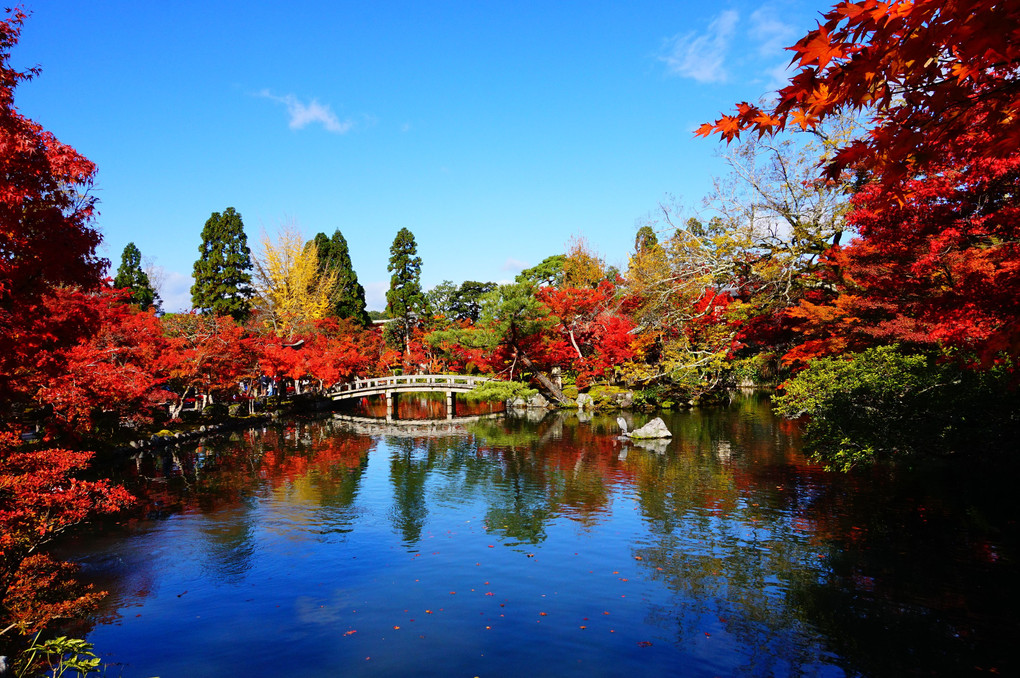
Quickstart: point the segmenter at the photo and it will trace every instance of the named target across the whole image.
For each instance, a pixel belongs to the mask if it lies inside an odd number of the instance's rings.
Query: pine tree
[[[334,297],[331,313],[334,317],[351,319],[365,326],[370,325],[372,321],[366,309],[365,291],[354,271],[347,242],[338,228],[329,239],[324,233],[317,234],[313,242],[318,252],[319,269],[320,275],[328,270],[335,271],[337,278],[337,291]]]
[[[403,343],[403,350],[407,351],[412,327],[425,307],[425,299],[420,283],[421,258],[417,256],[417,246],[413,235],[407,228],[401,228],[391,245],[388,271],[392,273],[390,287],[387,293],[387,311],[394,320]]]
[[[130,289],[130,300],[144,310],[155,306],[158,310],[160,303],[158,295],[153,288],[148,276],[141,266],[141,253],[133,242],[129,242],[123,251],[120,265],[113,283],[116,288]]]
[[[191,289],[194,309],[219,315],[229,315],[240,322],[250,314],[250,301],[253,295],[251,280],[252,261],[241,217],[231,206],[222,213],[214,212],[205,224],[202,233],[202,243],[199,248],[200,257],[194,264],[194,284]]]

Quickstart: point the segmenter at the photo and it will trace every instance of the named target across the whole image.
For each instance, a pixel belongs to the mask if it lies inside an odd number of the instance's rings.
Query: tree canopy
[[[141,253],[132,241],[124,249],[114,282],[114,287],[130,290],[130,300],[144,310],[159,306],[159,298],[152,286],[148,276],[142,267]]]
[[[338,228],[329,238],[323,232],[316,235],[313,242],[318,254],[318,268],[320,275],[330,271],[336,276],[336,288],[333,294],[330,313],[334,317],[342,319],[350,319],[364,326],[371,325],[371,320],[366,309],[365,290],[359,281],[351,260],[348,243]]]
[[[948,142],[979,129],[995,129],[994,134],[970,142],[972,155],[1001,159],[1014,153],[1020,140],[1020,4],[998,0],[866,0],[840,2],[824,16],[824,20],[791,48],[796,71],[774,105],[761,107],[744,102],[737,105],[737,112],[702,125],[697,133],[706,136],[716,132],[731,141],[747,130],[764,136],[792,126],[807,130],[816,128],[822,120],[835,114],[867,110],[871,116],[869,133],[842,147],[829,162],[829,177],[838,177],[847,167],[867,172],[887,186],[926,171],[930,163],[939,161]]]
[[[241,215],[231,206],[222,213],[214,212],[206,222],[201,234],[202,242],[199,248],[200,257],[194,264],[194,283],[191,289],[193,307],[199,311],[230,316],[237,320],[242,320],[250,314],[253,292],[251,271],[253,266]]]
[[[407,351],[411,329],[424,310],[425,306],[425,297],[421,289],[420,278],[422,260],[417,254],[417,245],[413,234],[407,228],[401,228],[391,246],[388,270],[391,274],[390,287],[386,294],[388,315],[398,323],[396,331],[400,333],[404,350]]]

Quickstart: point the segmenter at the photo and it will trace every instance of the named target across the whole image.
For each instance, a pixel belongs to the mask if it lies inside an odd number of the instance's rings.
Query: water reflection
[[[975,667],[1007,673],[1015,666],[1016,510],[988,479],[970,481],[956,468],[903,474],[894,470],[855,476],[830,475],[799,456],[797,429],[772,417],[765,400],[746,397],[724,410],[665,414],[673,439],[650,447],[619,439],[616,418],[543,412],[463,423],[452,436],[429,430],[368,436],[351,433],[341,420],[309,421],[251,431],[195,449],[141,455],[125,468],[126,479],[144,502],[139,518],[69,548],[83,559],[91,576],[114,594],[91,640],[147,675],[177,675],[181,667],[131,648],[161,641],[145,634],[144,619],[156,618],[210,663],[209,675],[238,672],[246,657],[204,638],[214,630],[195,619],[248,619],[256,605],[262,617],[237,633],[232,645],[254,647],[285,628],[303,659],[276,673],[359,672],[366,656],[386,657],[389,672],[479,673],[479,656],[488,657],[488,673],[514,673],[527,665],[540,675],[587,675],[637,670],[673,673],[681,665],[692,675],[906,675],[973,672]],[[635,413],[627,424],[639,427],[649,417]],[[420,633],[394,637],[413,625]],[[498,646],[485,633],[499,629]]]

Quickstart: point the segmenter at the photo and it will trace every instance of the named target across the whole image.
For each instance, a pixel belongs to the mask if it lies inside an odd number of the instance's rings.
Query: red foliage
[[[634,356],[630,332],[634,327],[633,321],[617,313],[616,289],[614,283],[603,281],[595,288],[564,288],[542,287],[536,294],[537,298],[548,307],[559,321],[556,335],[545,337],[541,351],[536,353],[552,364],[568,365],[577,372],[577,385],[583,388],[593,380],[607,376],[614,368]]]
[[[863,0],[840,2],[824,16],[825,21],[792,47],[797,72],[779,93],[778,102],[770,111],[742,102],[735,113],[703,125],[697,133],[705,136],[717,132],[730,141],[747,129],[766,135],[793,125],[809,130],[830,114],[868,109],[872,112],[872,128],[868,136],[840,150],[830,166],[830,176],[839,176],[845,168],[860,168],[876,175],[888,187],[924,171],[942,158],[943,147],[978,129],[994,130],[994,134],[974,139],[971,151],[975,157],[1006,158],[1020,146],[1020,81],[1016,78],[1020,61],[1020,4],[995,0]]]
[[[246,377],[254,376],[256,365],[256,348],[254,340],[231,317],[189,313],[163,317],[163,326],[173,348],[174,359],[170,369],[171,383],[182,399],[196,393],[207,393],[218,399],[223,399],[237,392],[239,380]]]
[[[867,185],[853,198],[848,220],[862,236],[831,256],[841,276],[836,282],[837,297],[805,300],[787,314],[797,322],[806,341],[786,355],[787,362],[799,362],[821,355],[893,342],[958,348],[991,359],[1001,350],[1016,356],[1020,340],[1020,245],[1020,206],[1015,197],[1020,189],[1020,153],[1004,159],[973,157],[971,152],[986,133],[966,136],[944,149],[943,161],[931,164],[929,175],[905,183],[905,199],[899,203],[876,183]]]
[[[116,510],[130,500],[126,492],[101,481],[82,481],[77,476],[91,457],[90,453],[22,446],[17,422],[26,406],[39,408],[38,397],[54,398],[56,411],[77,421],[86,409],[108,407],[111,396],[107,370],[131,376],[145,358],[126,355],[125,336],[149,320],[120,315],[105,295],[90,295],[70,289],[97,291],[105,263],[94,254],[101,237],[93,225],[94,201],[87,194],[95,169],[91,162],[15,111],[14,88],[38,73],[33,69],[21,73],[9,65],[10,53],[18,39],[25,14],[17,9],[0,22],[0,181],[0,601],[0,630],[12,624],[23,631],[37,628],[54,617],[75,613],[95,599],[70,590],[66,569],[32,552],[56,534],[95,515]],[[153,381],[143,376],[131,386],[128,398],[142,397]],[[110,332],[96,334],[97,323],[111,322]],[[66,375],[73,372],[89,383],[81,384]]]
[[[51,576],[63,579],[67,570],[44,559],[26,560],[34,550],[61,532],[94,516],[115,511],[127,505],[133,498],[122,488],[114,487],[105,481],[84,481],[76,477],[92,457],[92,453],[57,449],[34,449],[21,446],[17,436],[9,432],[0,432],[0,591],[6,613],[23,631],[37,628],[55,617],[69,614],[87,601],[65,600],[55,595],[53,587],[45,583]],[[31,574],[48,571],[47,579],[35,581]],[[45,593],[45,599],[36,600],[38,593]]]
[[[315,332],[284,345],[274,337],[261,338],[257,347],[259,366],[263,373],[272,376],[283,376],[295,379],[311,378],[319,381],[324,387],[329,388],[338,382],[352,379],[358,376],[366,376],[374,371],[383,345],[378,333],[364,328],[348,320],[327,319],[319,322]]]
[[[151,311],[141,311],[129,303],[123,291],[107,289],[92,293],[63,288],[55,290],[44,302],[51,322],[72,323],[80,330],[87,330],[76,343],[38,354],[37,361],[45,360],[52,369],[36,372],[40,382],[33,398],[52,407],[56,423],[62,431],[71,433],[94,430],[97,417],[114,415],[114,423],[126,421],[137,423],[150,422],[154,411],[164,405],[172,396],[163,387],[174,355],[157,319]]]

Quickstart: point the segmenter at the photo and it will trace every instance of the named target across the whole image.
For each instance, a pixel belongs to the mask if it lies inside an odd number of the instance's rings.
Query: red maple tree
[[[34,400],[42,386],[68,366],[74,352],[94,326],[67,321],[52,315],[58,288],[73,287],[86,292],[100,288],[105,262],[95,255],[101,237],[93,225],[94,203],[88,192],[95,169],[91,162],[15,110],[14,97],[15,86],[34,77],[38,70],[19,71],[9,66],[11,51],[18,40],[26,14],[13,9],[0,24],[0,275],[0,635],[14,628],[27,633],[54,618],[75,614],[95,601],[95,595],[76,591],[68,578],[69,568],[39,553],[39,547],[60,532],[91,517],[118,509],[128,501],[127,493],[104,482],[84,481],[78,477],[92,453],[50,448],[44,443],[27,444],[21,440],[23,414],[42,405]]]
[[[838,178],[845,168],[857,169],[879,178],[887,188],[926,171],[929,163],[939,162],[944,147],[955,139],[983,128],[995,133],[973,140],[971,151],[975,157],[1004,158],[1012,155],[1020,144],[1020,4],[995,0],[865,0],[839,2],[824,16],[824,20],[791,48],[795,55],[792,61],[797,70],[771,107],[739,103],[736,112],[700,126],[698,134],[706,136],[716,132],[729,141],[748,131],[770,135],[791,125],[812,130],[826,117],[839,112],[869,111],[871,118],[870,133],[841,149],[829,164],[829,176]]]

